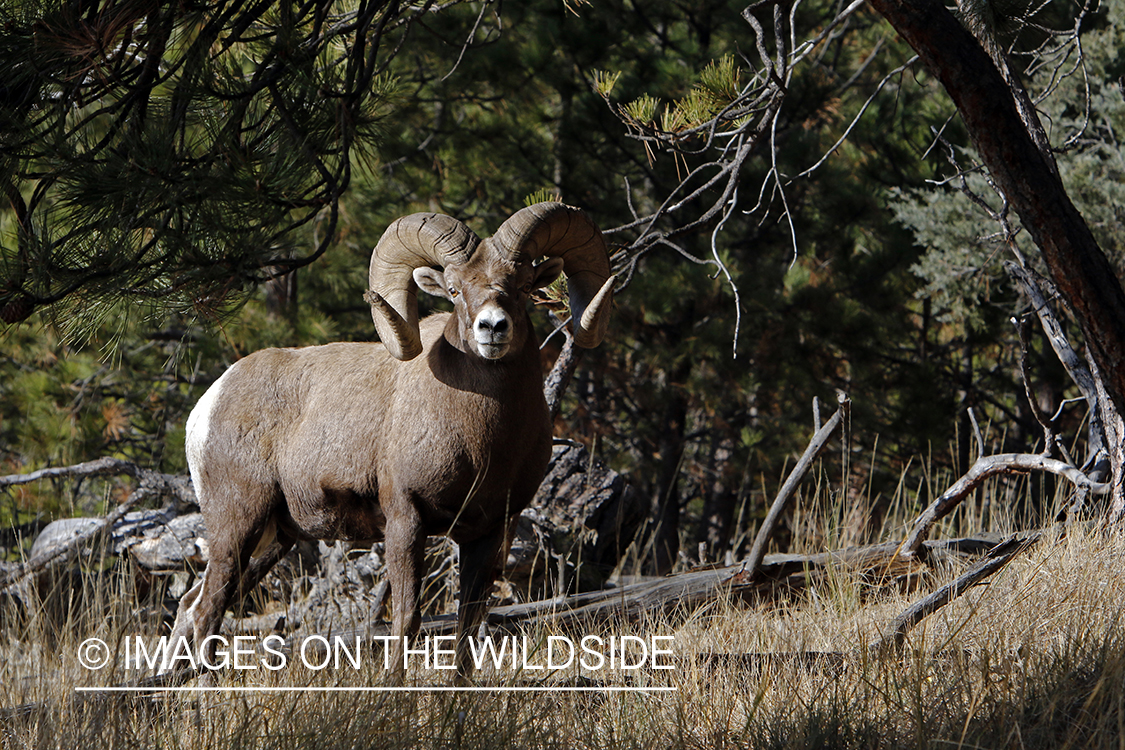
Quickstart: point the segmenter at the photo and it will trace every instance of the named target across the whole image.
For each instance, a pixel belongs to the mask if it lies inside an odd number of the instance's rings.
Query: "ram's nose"
[[[511,319],[505,311],[498,307],[490,306],[481,311],[474,322],[474,336],[478,350],[483,357],[490,359],[498,359],[506,354],[510,345],[513,327]]]

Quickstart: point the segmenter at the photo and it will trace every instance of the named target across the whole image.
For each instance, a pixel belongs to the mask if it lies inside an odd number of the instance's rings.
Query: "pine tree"
[[[340,199],[351,183],[354,160],[373,154],[382,122],[393,105],[397,84],[385,70],[413,22],[431,6],[330,0],[268,2],[140,0],[13,0],[0,7],[0,187],[9,206],[0,223],[0,320],[11,325],[44,308],[72,336],[88,335],[102,320],[126,328],[129,320],[180,311],[205,320],[222,319],[263,281],[311,263],[328,249],[337,229]]]

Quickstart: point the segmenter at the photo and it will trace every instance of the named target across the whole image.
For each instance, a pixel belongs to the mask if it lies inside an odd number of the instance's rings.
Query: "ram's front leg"
[[[416,509],[408,502],[403,502],[393,510],[386,509],[385,547],[393,613],[389,662],[392,682],[402,684],[405,674],[404,647],[407,639],[413,639],[419,631],[421,623],[420,603],[419,599],[423,572],[425,543],[426,537],[422,530],[421,519]]]
[[[487,612],[491,587],[501,562],[500,557],[507,534],[506,525],[485,536],[474,540],[459,543],[460,589],[458,612],[458,631],[456,648],[458,677],[461,682],[467,682],[473,670],[473,663],[469,640],[474,637]]]

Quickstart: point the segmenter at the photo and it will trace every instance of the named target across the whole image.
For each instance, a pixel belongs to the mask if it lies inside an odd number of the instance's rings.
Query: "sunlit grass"
[[[104,574],[86,583],[81,597],[57,598],[52,605],[19,615],[9,608],[0,613],[0,706],[40,704],[24,716],[0,718],[0,742],[5,748],[144,747],[193,748],[414,748],[857,747],[1120,748],[1125,720],[1125,541],[1117,533],[1077,528],[1047,539],[912,631],[901,654],[877,655],[870,649],[905,606],[963,571],[970,560],[933,570],[915,591],[891,590],[860,581],[846,570],[832,570],[810,590],[749,603],[721,600],[691,612],[653,613],[643,623],[586,625],[564,632],[545,622],[520,634],[541,645],[549,635],[673,635],[674,670],[609,671],[547,674],[542,670],[485,670],[477,684],[511,687],[558,685],[675,688],[668,692],[495,692],[491,693],[267,692],[184,693],[154,697],[86,696],[75,688],[118,684],[138,675],[112,666],[93,673],[77,664],[77,646],[91,636],[119,645],[126,636],[160,633],[154,611],[138,602],[129,576]],[[218,687],[373,687],[385,684],[380,661],[369,654],[361,668],[308,669],[293,658],[284,670],[228,670],[218,675]],[[986,517],[979,506],[967,506],[939,532],[998,531],[1019,521],[993,503]],[[811,524],[815,513],[846,519],[831,497],[808,497],[798,523]],[[415,668],[407,681],[413,686],[452,686],[449,674]],[[842,523],[820,535],[812,551],[851,539]],[[885,533],[892,539],[907,520],[894,519]]]

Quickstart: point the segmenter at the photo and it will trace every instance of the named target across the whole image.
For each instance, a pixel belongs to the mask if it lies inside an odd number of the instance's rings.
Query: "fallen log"
[[[28,561],[0,568],[0,594],[11,593],[11,589],[31,575],[51,571],[72,560],[83,547],[91,544],[105,532],[113,532],[132,509],[143,502],[153,500],[167,500],[166,511],[173,515],[195,506],[196,501],[190,478],[184,476],[170,475],[143,468],[131,462],[110,457],[103,458],[72,466],[47,468],[24,474],[0,476],[0,488],[21,485],[43,480],[60,478],[83,479],[94,477],[128,475],[138,480],[138,486],[127,498],[105,517],[72,523],[68,530],[57,529],[59,536],[33,551]]]
[[[546,617],[561,625],[574,624],[616,618],[635,621],[658,612],[667,613],[677,610],[688,612],[723,597],[746,597],[801,589],[821,578],[831,570],[841,570],[865,577],[875,583],[886,583],[903,576],[919,572],[925,566],[900,558],[897,543],[884,543],[808,555],[782,554],[767,556],[755,572],[744,564],[695,570],[663,578],[552,600],[494,608],[490,616],[490,623],[505,626],[534,618]],[[956,554],[982,554],[995,545],[996,539],[983,537],[924,542],[933,563]]]
[[[606,589],[532,602],[492,607],[488,616],[489,626],[512,630],[532,621],[546,621],[563,628],[584,626],[607,621],[640,621],[653,615],[692,611],[708,603],[728,597],[753,598],[800,590],[833,571],[847,571],[871,581],[874,585],[884,585],[923,570],[926,566],[919,561],[906,561],[898,555],[898,543],[883,543],[807,555],[777,554],[767,556],[755,574],[745,565],[710,567]],[[959,557],[984,555],[1006,537],[983,534],[975,537],[925,541],[928,563],[933,564]],[[452,634],[457,626],[455,614],[423,618],[422,634]],[[389,634],[389,623],[369,623],[362,627],[333,629],[332,633],[347,637]]]
[[[504,573],[514,601],[564,594],[582,572],[581,588],[600,587],[618,562],[645,517],[644,504],[622,476],[605,466],[578,443],[561,443],[555,446],[549,470],[531,506],[521,515]],[[0,594],[14,595],[22,602],[31,592],[21,584],[31,578],[40,594],[54,590],[63,570],[78,573],[77,562],[87,559],[100,539],[106,552],[133,561],[144,574],[164,575],[201,570],[207,561],[208,547],[201,514],[183,512],[190,488],[189,477],[158,474],[118,459],[106,458],[67,467],[54,467],[26,474],[0,477],[0,486],[63,478],[79,479],[123,474],[140,478],[139,487],[109,517],[60,519],[45,526],[38,535],[26,562],[0,565]],[[311,549],[294,549],[286,560],[297,562],[298,574],[280,565],[269,579],[272,598],[281,604],[292,622],[322,623],[372,609],[371,595],[379,583],[379,544],[372,564],[355,574],[356,555],[348,553],[349,565],[337,565],[313,544]],[[304,600],[290,603],[288,595],[297,576],[307,580]],[[169,494],[175,500],[160,509],[132,510],[145,499],[166,499]]]
[[[4,593],[30,575],[46,571],[66,563],[72,553],[84,545],[93,543],[96,538],[108,529],[112,529],[126,514],[129,510],[146,496],[145,492],[139,489],[107,516],[101,519],[93,519],[95,523],[87,525],[71,537],[67,543],[54,545],[31,558],[27,563],[20,563],[0,572],[0,593]]]

